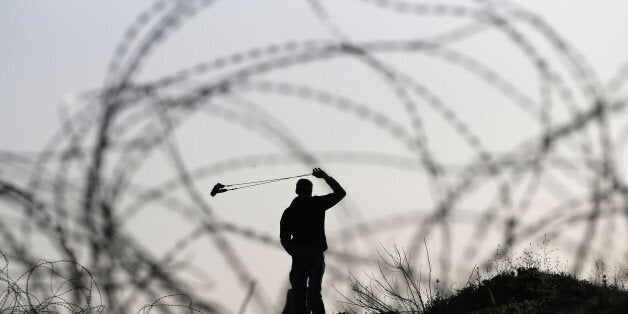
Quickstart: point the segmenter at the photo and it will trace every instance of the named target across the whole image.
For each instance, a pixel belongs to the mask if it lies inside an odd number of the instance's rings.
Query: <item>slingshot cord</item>
[[[308,174],[303,174],[294,176],[279,178],[263,180],[246,182],[241,183],[229,184],[223,186],[225,187],[231,187],[233,188],[224,189],[227,191],[256,186],[284,180],[301,177],[309,176],[312,174],[310,173],[306,173]]]

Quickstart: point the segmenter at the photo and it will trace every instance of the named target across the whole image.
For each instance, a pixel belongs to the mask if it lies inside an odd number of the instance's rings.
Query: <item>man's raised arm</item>
[[[327,210],[337,204],[339,201],[343,199],[346,194],[346,192],[336,180],[319,168],[314,168],[312,173],[315,177],[324,179],[327,184],[329,185],[333,192],[329,194],[319,197]]]

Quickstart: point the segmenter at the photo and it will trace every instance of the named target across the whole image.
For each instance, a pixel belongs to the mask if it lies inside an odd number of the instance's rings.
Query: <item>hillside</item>
[[[450,296],[445,298],[435,299],[426,309],[425,313],[464,313],[468,312],[481,313],[621,313],[628,313],[628,291],[616,286],[607,284],[604,276],[601,285],[597,285],[585,280],[581,280],[567,274],[549,273],[541,271],[535,268],[519,268],[515,271],[499,274],[476,285],[470,285]]]

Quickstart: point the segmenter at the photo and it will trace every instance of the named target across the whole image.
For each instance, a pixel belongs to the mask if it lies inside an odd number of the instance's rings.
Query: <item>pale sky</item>
[[[306,99],[255,89],[236,89],[233,94],[220,96],[185,118],[171,138],[179,148],[185,165],[191,169],[232,158],[261,154],[286,154],[289,150],[271,134],[260,131],[260,119],[290,134],[322,161],[324,167],[347,189],[349,198],[326,216],[330,250],[350,252],[373,258],[379,245],[408,247],[414,229],[402,226],[353,243],[338,239],[337,231],[358,221],[378,222],[388,215],[414,211],[418,216],[430,213],[438,202],[438,193],[416,159],[417,154],[383,128],[358,113]],[[128,26],[154,1],[3,0],[0,7],[0,150],[31,156],[44,147],[60,127],[60,113],[76,114],[86,106],[85,99],[74,99],[82,93],[103,87],[109,64]],[[333,39],[304,1],[282,0],[266,1],[234,0],[215,2],[187,21],[149,54],[133,82],[145,83],[216,58],[274,44]],[[379,60],[425,85],[467,125],[488,151],[497,155],[513,150],[519,158],[526,154],[520,145],[536,138],[541,131],[538,121],[481,79],[435,53],[401,52],[375,54]],[[628,44],[625,40],[627,2],[620,0],[589,1],[581,0],[522,0],[513,2],[539,15],[586,58],[599,80],[606,86],[628,59]],[[344,56],[304,63],[255,76],[251,80],[291,83],[349,98],[398,122],[411,135],[413,128],[402,103],[372,68],[353,58]],[[468,18],[403,14],[379,8],[368,1],[348,0],[323,2],[334,24],[354,42],[427,38],[473,22]],[[204,200],[221,220],[279,238],[279,218],[291,200],[295,180],[228,193]],[[535,102],[539,104],[539,78],[531,63],[504,35],[491,28],[447,46],[485,64]],[[290,263],[289,256],[280,249],[235,235],[227,236],[258,283],[260,297],[270,303],[269,308],[282,306]],[[158,257],[196,227],[197,221],[191,220],[168,204],[150,204],[126,222],[125,230]],[[175,260],[187,261],[213,279],[202,295],[219,302],[229,311],[236,312],[246,292],[207,235],[183,250]],[[435,159],[458,170],[477,156],[450,124],[415,95],[427,139]],[[531,209],[522,220],[538,218],[571,197],[589,190],[589,174],[581,163],[565,172],[547,170]],[[456,281],[472,266],[459,261],[481,210],[496,198],[495,185],[489,181],[457,203],[459,217],[452,221],[454,251],[458,248],[449,280]],[[311,166],[297,162],[245,162],[197,179],[194,186],[205,193],[215,182],[230,183],[296,175],[310,171]],[[153,188],[178,176],[165,148],[161,147],[143,161],[130,180],[138,188]],[[514,22],[559,74],[567,78],[565,84],[575,92],[575,102],[583,111],[589,106],[566,66],[537,31],[521,22]],[[358,271],[367,266],[346,265],[330,258],[324,293],[328,309],[338,309],[339,294],[331,287],[333,271]],[[163,89],[163,93],[175,97],[228,72],[224,69],[194,77],[186,83]],[[258,113],[239,122],[222,119],[216,112],[247,112],[246,101],[252,102],[275,120]],[[567,256],[572,256],[581,233],[574,233],[574,237],[557,238],[555,245]],[[612,139],[619,145],[626,120],[619,114],[610,117]],[[387,154],[404,162],[415,158],[416,164],[407,167],[365,158],[366,154]],[[29,170],[0,169],[0,178],[25,184]],[[555,92],[554,123],[569,121],[569,114]],[[557,157],[576,159],[575,141],[567,141],[556,150]],[[525,191],[526,176],[510,190],[514,208]],[[616,235],[616,247],[625,246],[626,225],[611,236],[599,233],[601,242]],[[443,240],[436,231],[427,240],[436,257]],[[79,165],[66,174],[80,186],[85,176]],[[179,188],[172,195],[195,211],[194,202]],[[628,256],[620,249],[609,260],[626,263]],[[119,199],[119,210],[133,202],[131,193]],[[487,242],[484,251],[493,251],[501,238]],[[111,155],[106,173],[111,174],[118,155]],[[137,129],[130,128],[116,139],[131,138]],[[477,1],[446,1],[475,8]],[[193,283],[192,272],[181,271],[180,278]],[[443,178],[442,186],[453,186],[456,176]],[[614,156],[618,165],[627,156],[619,149]],[[315,193],[326,193],[327,188],[316,180]],[[625,88],[610,95],[617,100],[626,96]],[[262,302],[251,304],[250,312],[262,311]],[[489,255],[479,254],[472,263],[479,263]],[[80,209],[79,204],[69,204],[68,211]],[[502,229],[494,229],[494,236],[501,237]],[[0,211],[12,211],[0,202]],[[82,145],[91,146],[91,136]],[[594,140],[593,151],[600,148]]]

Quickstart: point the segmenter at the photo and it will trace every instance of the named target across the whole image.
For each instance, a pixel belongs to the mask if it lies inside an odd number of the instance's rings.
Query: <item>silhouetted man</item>
[[[338,182],[319,168],[315,168],[312,173],[315,177],[324,179],[334,192],[321,196],[312,196],[312,182],[306,179],[300,179],[296,185],[296,197],[282,215],[280,226],[280,234],[281,244],[292,257],[292,267],[290,273],[290,281],[292,288],[288,293],[287,302],[283,313],[297,314],[314,313],[324,313],[324,306],[321,293],[321,284],[325,266],[324,261],[324,252],[327,248],[324,226],[325,218],[325,211],[339,202],[347,194]]]

